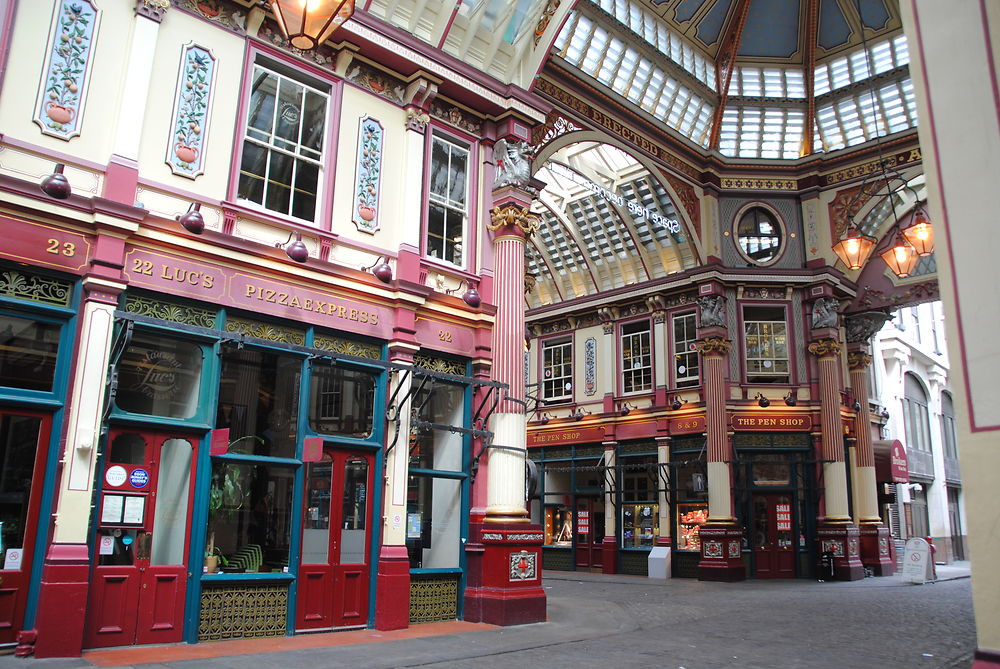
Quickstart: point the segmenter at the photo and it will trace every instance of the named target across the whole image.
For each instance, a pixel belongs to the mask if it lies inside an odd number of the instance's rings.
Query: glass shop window
[[[545,535],[545,546],[571,547],[573,534],[573,511],[571,506],[561,504],[546,506],[545,511],[544,529]]]
[[[755,454],[752,459],[751,472],[754,485],[761,486],[786,486],[791,484],[791,478],[788,460],[786,455],[761,454]]]
[[[230,428],[228,453],[289,458],[294,458],[296,453],[299,397],[299,381],[302,364],[300,358],[267,351],[246,348],[224,351],[219,389],[216,428]]]
[[[220,556],[219,564],[222,571],[240,573],[287,571],[290,547],[290,535],[294,471],[291,467],[217,460],[213,464],[209,501],[208,543],[206,553]]]
[[[780,306],[746,306],[743,311],[745,336],[744,338],[747,381],[753,383],[787,383],[789,379],[789,353],[788,334],[784,308]]]
[[[309,413],[309,427],[317,433],[362,438],[371,437],[374,423],[374,406],[376,379],[373,373],[335,366],[318,366],[313,368]]]
[[[449,471],[462,471],[463,435],[445,430],[432,428],[431,425],[449,425],[460,426],[464,425],[465,400],[465,388],[459,385],[438,383],[430,390],[423,390],[414,399],[414,426],[410,440],[410,468]]]
[[[314,220],[322,180],[328,95],[328,87],[299,73],[284,72],[280,65],[268,61],[266,65],[259,63],[255,66],[249,82],[247,113],[237,193],[239,199],[257,204],[268,210],[310,221]]]
[[[130,342],[119,363],[119,384],[115,402],[118,409],[132,413],[170,418],[185,419],[193,417],[197,412],[204,357],[202,346],[190,342],[138,332]]]
[[[32,319],[7,315],[0,315],[0,385],[27,390],[51,392],[53,389],[61,326]]]
[[[8,549],[25,548],[24,542],[31,490],[41,422],[41,418],[4,414],[0,420],[0,460],[3,464],[0,474],[0,555],[5,555]]]

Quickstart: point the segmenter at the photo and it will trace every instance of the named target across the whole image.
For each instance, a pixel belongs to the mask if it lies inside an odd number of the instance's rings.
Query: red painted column
[[[709,500],[709,518],[699,531],[701,542],[701,554],[698,568],[699,580],[720,581],[734,581],[746,579],[746,571],[742,557],[742,530],[734,518],[732,501],[728,430],[726,365],[732,344],[726,337],[728,333],[724,325],[699,328],[699,340],[696,345],[702,359],[703,387],[706,410],[707,468]]]
[[[821,407],[821,425],[822,443],[821,452],[825,513],[821,519],[817,530],[820,552],[833,552],[834,577],[840,580],[856,580],[864,577],[864,570],[860,559],[859,530],[849,516],[847,481],[844,454],[843,429],[840,414],[840,395],[841,389],[839,372],[841,345],[835,338],[839,333],[833,328],[813,329],[813,340],[807,349],[817,360]]]
[[[528,210],[532,196],[525,185],[512,184],[494,191],[494,202],[489,229],[494,233],[493,244],[495,269],[493,298],[497,309],[492,340],[493,356],[492,379],[508,386],[488,425],[494,436],[488,452],[487,507],[478,537],[469,536],[477,554],[470,555],[468,581],[465,597],[465,620],[505,625],[544,621],[546,617],[546,597],[541,585],[541,549],[543,534],[541,527],[530,522],[525,503],[526,424],[524,374],[524,242],[537,228],[537,219]]]
[[[859,523],[861,556],[862,564],[877,576],[887,576],[895,573],[895,562],[892,558],[890,550],[891,534],[879,515],[877,483],[875,472],[871,424],[868,408],[869,403],[868,373],[872,360],[864,345],[854,344],[848,355],[851,385],[860,408],[856,416],[855,431],[857,436],[856,453],[857,480],[855,488],[858,493],[855,503],[856,515]]]

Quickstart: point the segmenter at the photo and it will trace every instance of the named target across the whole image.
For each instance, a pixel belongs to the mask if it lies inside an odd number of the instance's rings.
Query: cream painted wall
[[[1000,111],[996,103],[996,75],[1000,65],[1000,56],[992,45],[1000,44],[1000,7],[994,2],[943,3],[938,0],[901,0],[920,121],[919,130],[927,177],[930,214],[935,227],[940,290],[945,311],[957,423],[972,569],[972,585],[979,649],[1000,652],[1000,574],[995,565],[995,556],[1000,554],[1000,507],[996,502],[996,476],[1000,469],[1000,390],[995,381],[1000,372],[1000,352],[992,335],[1000,329],[1000,301],[997,297],[996,259],[1000,253],[1000,232],[995,223],[996,209],[989,200],[1000,179]],[[984,30],[984,14],[992,31]]]
[[[101,10],[95,45],[91,54],[92,62],[88,87],[84,101],[80,136],[68,141],[43,134],[32,120],[39,89],[44,77],[43,71],[55,5],[54,0],[33,0],[19,3],[14,26],[3,90],[0,94],[0,126],[4,135],[39,146],[42,150],[68,153],[93,162],[106,163],[110,155],[113,128],[107,119],[115,114],[128,46],[121,36],[130,34],[134,3],[124,0],[105,0],[99,3]]]
[[[236,114],[241,92],[246,39],[173,8],[167,11],[160,26],[142,136],[143,140],[139,148],[140,178],[216,200],[225,200],[232,163],[232,153],[239,146],[235,140],[239,125]],[[216,59],[213,91],[207,131],[208,144],[203,154],[203,174],[195,179],[174,175],[166,163],[168,147],[175,142],[171,122],[174,110],[182,47],[192,42],[211,51]]]

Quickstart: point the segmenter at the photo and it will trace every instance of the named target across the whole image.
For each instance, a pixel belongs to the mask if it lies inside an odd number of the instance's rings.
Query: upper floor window
[[[693,312],[672,317],[674,373],[675,382],[677,387],[683,387],[697,385],[699,378],[699,360],[698,353],[695,347],[697,338],[696,323],[696,316]]]
[[[745,306],[743,310],[745,338],[744,342],[747,371],[747,381],[753,383],[787,383],[789,378],[789,353],[787,327],[784,308],[780,306]]]
[[[954,405],[952,397],[949,393],[943,393],[941,397],[941,418],[942,440],[944,445],[945,457],[954,459],[958,459],[957,440]]]
[[[568,340],[548,341],[542,343],[542,399],[552,401],[569,401],[572,397],[572,342]]]
[[[622,381],[622,392],[627,393],[651,390],[652,385],[652,360],[650,342],[649,321],[639,321],[623,325],[621,329]]]
[[[293,76],[256,64],[251,78],[237,195],[239,199],[255,203],[271,211],[310,221],[315,220],[323,163],[328,96],[320,83],[299,74]]]
[[[465,225],[468,215],[468,176],[469,148],[436,136],[431,141],[430,179],[426,244],[426,255],[457,265],[462,265],[464,261],[463,248]]]
[[[931,449],[928,402],[926,392],[921,384],[913,374],[907,373],[904,378],[904,415],[907,446],[918,451],[930,453]]]

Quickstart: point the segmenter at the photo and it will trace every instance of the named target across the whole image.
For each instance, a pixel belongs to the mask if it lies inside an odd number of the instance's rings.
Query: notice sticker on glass
[[[124,496],[120,495],[116,495],[106,494],[103,499],[103,504],[101,516],[101,524],[121,524],[124,502]]]
[[[99,555],[112,555],[114,551],[114,547],[115,537],[111,535],[101,535],[99,541]]]
[[[139,525],[143,524],[144,518],[145,496],[130,496],[125,498],[123,520],[123,524],[134,525]]]
[[[407,522],[406,535],[408,539],[419,539],[421,536],[421,515],[418,513],[407,513]]]
[[[20,548],[8,548],[5,553],[5,557],[3,569],[6,570],[20,570],[23,557],[23,550]]]

